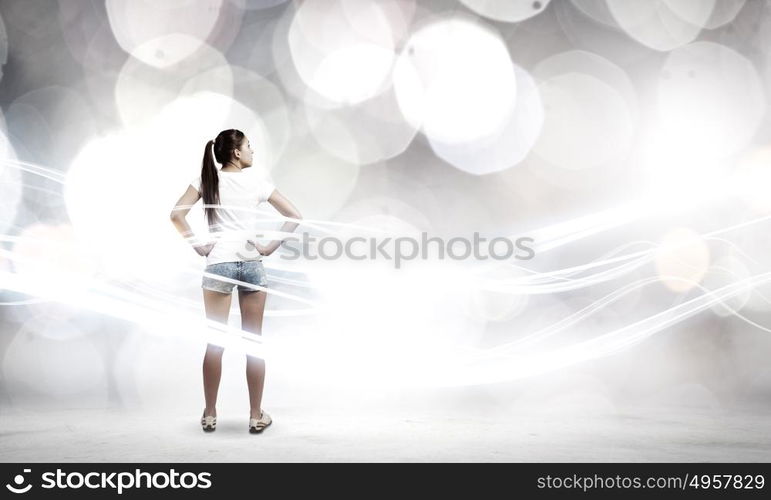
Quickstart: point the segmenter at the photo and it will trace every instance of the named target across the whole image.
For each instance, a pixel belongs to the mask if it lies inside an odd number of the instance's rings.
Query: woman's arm
[[[280,213],[285,217],[297,220],[302,220],[302,217],[298,209],[283,195],[275,189],[267,201]],[[282,244],[284,240],[275,240],[263,247],[258,246],[257,249],[263,255],[270,255]],[[279,230],[282,232],[292,232],[298,227],[299,222],[290,221],[286,221]]]
[[[204,256],[208,255],[215,243],[210,243],[204,244],[196,240],[195,236],[186,219],[186,216],[190,209],[201,197],[199,193],[191,184],[177,202],[171,212],[170,217],[171,221],[180,234],[191,244],[198,254]]]

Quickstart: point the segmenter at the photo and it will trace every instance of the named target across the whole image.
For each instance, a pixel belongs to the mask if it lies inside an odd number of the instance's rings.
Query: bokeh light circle
[[[435,154],[452,165],[463,171],[477,175],[482,175],[504,170],[522,162],[531,151],[542,129],[544,118],[543,106],[538,88],[533,77],[520,67],[514,66],[517,82],[517,93],[516,104],[503,130],[498,134],[486,137],[472,142],[448,143],[429,137],[429,142]]]
[[[394,57],[395,42],[386,13],[377,3],[355,2],[348,0],[308,0],[300,4],[289,27],[288,39],[291,55],[300,76],[306,84],[320,94],[336,103],[355,104],[380,93],[386,88]]]
[[[547,8],[551,0],[542,0],[538,1],[528,0],[515,0],[499,1],[479,0],[461,0],[462,3],[475,12],[481,15],[498,21],[511,22],[520,22],[537,15]]]
[[[765,115],[766,99],[760,78],[752,63],[740,54],[724,46],[712,42],[700,41],[672,51],[661,69],[658,85],[658,106],[659,134],[671,152],[681,151],[684,156],[700,158],[723,158],[746,146],[752,138]]]
[[[106,9],[109,22],[116,39],[124,51],[146,64],[160,68],[176,64],[195,53],[205,42],[216,25],[223,0],[175,0],[160,2],[141,0],[127,2],[120,0],[106,0]]]
[[[517,89],[516,77],[507,48],[498,34],[493,29],[476,22],[457,16],[434,21],[416,31],[410,38],[398,58],[393,76],[397,100],[404,115],[410,123],[421,127],[427,137],[446,143],[468,142],[499,133],[505,126],[516,103]]]
[[[628,153],[633,141],[635,129],[634,118],[626,102],[616,89],[597,78],[586,74],[568,73],[545,80],[539,87],[545,108],[544,128],[534,147],[534,152],[545,160],[566,169],[582,169],[600,166],[622,158]],[[587,116],[592,116],[592,120],[587,120]]]

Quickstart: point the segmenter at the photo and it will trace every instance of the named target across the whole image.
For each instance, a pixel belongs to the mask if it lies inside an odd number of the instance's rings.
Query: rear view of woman
[[[221,279],[204,275],[202,282],[206,318],[227,324],[233,288],[237,288],[243,330],[261,335],[266,296],[267,279],[261,257],[270,255],[282,244],[283,240],[274,240],[268,245],[255,244],[258,215],[254,212],[259,203],[268,202],[285,217],[300,220],[301,215],[291,202],[278,192],[273,184],[251,171],[253,153],[248,140],[240,130],[231,129],[220,132],[215,139],[206,144],[201,173],[191,184],[177,202],[171,213],[171,221],[179,232],[188,240],[199,255],[206,257],[205,273],[226,278]],[[216,427],[216,401],[221,376],[223,347],[208,343],[203,363],[203,376],[205,407],[201,420],[203,431],[213,431]],[[263,359],[247,355],[246,373],[250,404],[249,432],[259,433],[272,423],[272,419],[261,407],[265,375],[265,363]],[[191,207],[202,197],[206,216],[214,240],[209,243],[196,240],[185,218]],[[293,231],[299,223],[286,221],[281,228],[282,233]],[[223,166],[218,171],[214,159]],[[253,257],[255,249],[258,255]]]

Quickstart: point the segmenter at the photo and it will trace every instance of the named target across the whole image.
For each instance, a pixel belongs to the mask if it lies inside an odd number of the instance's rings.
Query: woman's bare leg
[[[239,291],[239,304],[242,320],[242,330],[261,335],[263,317],[267,294],[263,291]],[[265,363],[264,359],[247,355],[246,372],[250,403],[250,418],[260,418],[261,406],[265,376]]]
[[[224,351],[224,347],[212,344],[208,344],[203,363],[203,375],[204,391],[206,406],[204,413],[205,416],[216,416],[216,403],[222,368],[222,356]],[[205,310],[207,319],[227,324],[228,319],[232,294],[227,294],[219,292],[203,289]]]

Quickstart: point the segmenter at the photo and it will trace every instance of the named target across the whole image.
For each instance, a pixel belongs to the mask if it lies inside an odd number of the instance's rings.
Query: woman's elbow
[[[178,222],[184,219],[185,218],[185,214],[181,213],[179,210],[175,209],[173,210],[172,210],[169,217],[171,222],[174,223]]]

